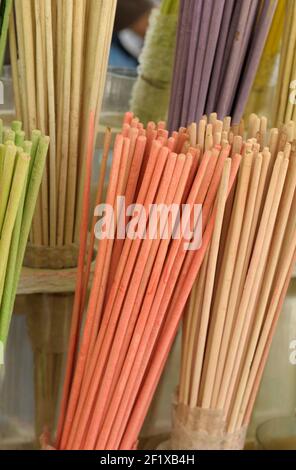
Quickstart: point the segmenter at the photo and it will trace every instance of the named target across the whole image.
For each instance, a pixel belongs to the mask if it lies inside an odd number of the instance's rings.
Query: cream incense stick
[[[230,419],[229,426],[231,430],[235,430],[235,425],[238,418],[239,406],[243,391],[246,385],[247,377],[260,334],[265,313],[277,266],[290,211],[295,190],[296,184],[295,158],[293,158],[290,163],[289,171],[286,182],[286,185],[279,210],[279,215],[270,252],[270,259],[266,267],[260,297],[258,301],[256,318],[249,344],[247,355],[245,359],[244,368],[241,373],[241,377]]]
[[[45,24],[45,37],[44,39],[46,51],[47,90],[48,94],[48,121],[49,133],[51,141],[50,149],[49,170],[49,181],[50,193],[49,197],[50,211],[50,246],[55,246],[56,242],[57,211],[56,172],[56,118],[55,105],[56,99],[54,85],[54,68],[53,45],[52,22],[52,12],[50,0],[44,0],[45,4],[44,6]]]
[[[80,241],[78,236],[80,222],[85,162],[83,158],[87,142],[88,124],[86,117],[93,111],[95,115],[97,129],[108,61],[116,4],[116,0],[33,0],[26,0],[22,2],[14,2],[14,10],[16,19],[15,32],[12,24],[10,32],[13,56],[14,82],[19,112],[27,134],[37,126],[51,137],[50,157],[45,169],[41,195],[38,201],[31,238],[33,244],[53,247],[57,246],[71,245]],[[16,60],[17,56],[19,64],[18,75]]]
[[[69,245],[72,241],[74,227],[75,209],[75,199],[77,180],[77,171],[79,136],[79,115],[81,100],[82,72],[83,74],[82,68],[84,29],[85,15],[85,5],[84,1],[79,1],[74,9],[73,16],[73,50],[72,73],[72,89],[70,114],[71,112],[70,129],[69,160],[68,163],[68,177],[70,182],[67,189],[67,200],[66,202],[67,210],[65,218],[65,243]]]
[[[201,407],[201,412],[208,413],[209,421],[212,413],[221,413],[226,427],[224,439],[237,439],[242,430],[242,426],[248,424],[266,357],[266,352],[270,345],[279,313],[279,298],[283,299],[288,286],[287,278],[295,251],[295,214],[296,192],[294,130],[288,131],[285,125],[281,130],[271,129],[269,141],[266,119],[259,119],[255,114],[250,118],[249,139],[242,142],[243,158],[239,179],[234,191],[234,204],[229,206],[230,216],[225,212],[222,232],[219,243],[219,254],[214,265],[215,273],[214,288],[209,302],[210,310],[202,308],[199,314],[198,327],[186,331],[187,342],[197,345],[195,355],[186,361],[184,353],[182,363],[180,391],[188,388],[193,400],[183,403],[183,395],[179,397],[180,403],[193,407]],[[243,228],[237,236],[233,225],[237,212],[236,201],[240,198],[241,184],[240,180],[248,158],[250,162],[249,176],[246,180],[244,203],[240,202],[241,224]],[[195,308],[199,307],[197,298],[193,296],[187,315],[191,316],[195,301]],[[206,326],[202,343],[199,337],[202,323]],[[206,282],[200,297],[205,299],[208,286]],[[227,290],[220,288],[230,282],[230,293],[227,298]],[[234,253],[233,270],[227,270]],[[205,344],[205,354],[198,352],[201,344]],[[206,270],[207,277],[213,272],[207,265]],[[233,132],[238,135],[243,131],[233,128]],[[217,307],[221,302],[224,298],[224,308]],[[189,349],[183,342],[183,353]],[[235,146],[236,135],[231,140]],[[271,147],[264,147],[268,141]],[[189,338],[191,331],[195,338]]]
[[[17,56],[16,34],[15,29],[15,21],[14,14],[10,15],[9,34],[9,41],[10,53],[12,73],[13,81],[14,95],[16,114],[17,119],[21,118],[22,109],[21,98],[20,94],[19,73],[19,66]]]
[[[219,294],[216,299],[216,303],[213,309],[217,311],[217,322],[214,330],[212,342],[212,348],[209,361],[209,370],[214,370],[214,366],[217,362],[217,358],[222,338],[226,312],[229,299],[231,283],[233,275],[234,266],[237,253],[247,195],[247,190],[251,172],[252,158],[252,154],[246,156],[243,161],[237,189],[236,197],[233,210],[233,217],[231,221],[230,229],[231,233],[230,242],[226,245],[226,249],[222,266],[223,278],[221,275],[221,283],[218,287]],[[211,399],[207,397],[212,393],[215,394],[215,388],[213,389],[215,375],[207,380],[205,384],[204,396],[205,404],[209,399],[209,403],[203,406],[209,407]]]

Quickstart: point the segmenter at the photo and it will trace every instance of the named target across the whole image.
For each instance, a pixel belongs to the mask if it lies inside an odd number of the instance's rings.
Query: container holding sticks
[[[159,446],[159,449],[184,450],[243,450],[247,428],[243,427],[237,431],[230,434],[226,432],[226,424],[222,410],[215,410],[199,408],[192,408],[179,402],[175,396],[172,407],[172,431],[170,441]]]

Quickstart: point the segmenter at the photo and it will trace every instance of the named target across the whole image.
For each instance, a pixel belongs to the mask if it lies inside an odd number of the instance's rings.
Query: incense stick
[[[235,2],[231,1],[211,0],[204,2],[184,0],[180,9],[174,69],[168,122],[171,130],[178,129],[181,125],[185,126],[193,121],[198,122],[205,112],[210,113],[217,111],[219,119],[231,114],[236,124],[240,122],[256,72],[276,7],[277,1],[262,0],[258,1],[245,0]]]
[[[70,355],[68,366],[74,377],[65,384],[65,399],[61,413],[57,446],[62,449],[119,448],[122,444],[129,421],[130,414],[136,401],[142,379],[149,370],[148,366],[158,344],[158,336],[176,304],[177,308],[169,328],[169,344],[174,334],[195,278],[200,268],[212,235],[216,218],[215,201],[219,188],[221,178],[224,174],[224,199],[234,183],[241,158],[235,155],[232,165],[227,158],[231,150],[230,146],[211,148],[200,158],[198,149],[193,148],[187,155],[182,154],[181,149],[187,147],[189,136],[193,139],[195,134],[182,129],[171,138],[161,122],[158,127],[150,122],[146,131],[140,121],[129,114],[125,118],[121,135],[117,136],[114,152],[111,176],[106,202],[115,209],[115,195],[124,194],[129,182],[133,181],[133,190],[127,193],[130,202],[141,204],[139,219],[148,213],[148,217],[137,238],[125,238],[119,251],[117,241],[102,239],[99,244],[94,280],[86,310],[86,315],[78,355],[74,365]],[[151,203],[167,204],[187,202],[191,216],[196,203],[204,204],[205,243],[198,251],[188,252],[183,248],[184,238],[172,239],[180,223],[177,218],[171,225],[168,221],[161,228],[158,226],[165,214],[163,208],[156,217],[156,225],[148,238],[143,237],[154,214],[147,212]],[[167,357],[167,343],[161,334],[161,357]],[[133,149],[134,157],[128,154],[127,149]],[[223,173],[224,163],[228,169],[228,174]],[[211,143],[209,127],[207,145]],[[161,238],[168,229],[168,238]],[[111,284],[106,290],[106,279]],[[83,275],[88,279],[87,268]],[[126,222],[134,221],[126,216]],[[133,432],[137,433],[138,423]],[[147,136],[151,132],[152,141]],[[159,359],[155,365],[159,368]],[[146,132],[147,138],[140,131]],[[144,167],[141,171],[139,163]]]
[[[14,31],[12,18],[10,32],[13,56],[13,78],[17,101],[17,111],[23,121],[26,133],[30,132],[37,126],[45,133],[49,133],[51,139],[49,163],[46,167],[42,190],[34,220],[32,238],[34,244],[55,247],[77,243],[82,206],[83,180],[85,163],[82,156],[85,152],[88,129],[87,117],[93,110],[97,128],[103,92],[115,10],[115,0],[105,0],[74,0],[70,2],[63,0],[55,2],[48,0],[27,0],[15,3],[16,27]],[[17,53],[19,58],[19,77],[16,70],[17,66],[16,61]]]
[[[15,136],[18,147],[13,143],[9,141],[1,146],[0,153],[1,162],[0,187],[1,231],[1,256],[2,260],[0,278],[0,339],[5,346],[10,322],[19,277],[33,216],[46,159],[49,142],[47,138],[41,136],[39,132],[35,132],[31,142],[25,140],[22,131],[16,129],[21,129],[21,123],[15,122],[12,127],[16,130]],[[15,131],[8,132],[6,129],[5,134],[13,135]]]
[[[197,285],[202,289],[198,299],[193,295],[187,315],[192,316],[192,309],[199,309],[198,327],[186,332],[187,338],[197,349],[190,347],[190,357],[184,355],[182,363],[180,390],[186,390],[186,394],[179,395],[179,401],[192,408],[198,407],[210,413],[221,412],[225,425],[225,432],[230,436],[240,432],[242,426],[248,424],[266,357],[266,352],[270,345],[279,313],[278,306],[288,287],[288,274],[295,251],[295,219],[294,208],[296,200],[295,193],[296,186],[295,155],[291,141],[287,143],[287,136],[274,128],[270,134],[270,151],[266,146],[261,154],[256,138],[243,143],[244,153],[239,177],[234,194],[234,203],[229,206],[230,216],[224,211],[224,228],[220,228],[219,255],[215,257],[214,272],[215,279],[210,301],[206,301],[206,293],[213,283],[203,285],[199,280]],[[260,137],[258,132],[258,117],[254,114],[251,118],[250,136],[255,134]],[[242,179],[247,164],[249,167],[248,176],[245,180],[244,200],[241,201]],[[266,133],[266,118],[259,121],[264,136]],[[214,275],[210,264],[205,267],[207,276]],[[203,298],[203,308],[196,304]],[[238,230],[239,225],[244,226],[244,230]],[[241,220],[240,225],[237,221],[238,215]],[[290,140],[295,135],[291,131]],[[190,332],[195,336],[189,339]],[[274,158],[275,149],[279,151]],[[280,150],[285,147],[285,153]],[[183,348],[186,353],[185,342]]]

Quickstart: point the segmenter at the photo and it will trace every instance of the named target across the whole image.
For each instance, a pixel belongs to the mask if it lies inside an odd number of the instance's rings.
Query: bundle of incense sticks
[[[218,212],[211,244],[191,295],[184,321],[181,376],[175,415],[171,444],[173,449],[185,449],[189,445],[197,449],[205,445],[218,449],[225,445],[231,446],[231,439],[243,446],[244,440],[237,437],[248,425],[270,346],[295,262],[296,250],[296,146],[295,133],[289,136],[285,130],[272,129],[268,135],[266,131],[266,119],[251,115],[247,141],[239,133],[233,137],[233,149],[243,155],[237,183],[224,209]],[[204,433],[207,427],[208,441],[204,444]]]
[[[291,120],[296,121],[296,60],[295,56],[296,40],[296,27],[295,23],[296,9],[296,3],[292,0],[286,0],[285,5],[285,13],[284,30],[281,47],[280,56],[280,68],[277,83],[277,88],[274,109],[274,122],[276,126],[283,122],[287,123]]]
[[[204,133],[205,146],[190,146],[188,132],[182,128],[170,136],[163,122],[148,124],[146,129],[131,113],[127,112],[121,133],[116,137],[105,207],[114,208],[113,229],[120,226],[119,220],[127,222],[127,236],[117,234],[115,238],[102,238],[99,242],[94,277],[87,306],[85,293],[89,275],[89,261],[84,268],[88,206],[89,176],[85,192],[79,263],[66,375],[60,412],[56,448],[61,449],[131,449],[135,447],[141,427],[173,341],[188,297],[210,241],[217,212],[225,202],[235,181],[241,158],[239,153],[230,158],[231,146],[221,141],[211,145]],[[186,241],[198,234],[198,227],[203,234],[202,243],[188,247]],[[117,196],[124,196],[126,208],[135,203],[127,213],[116,205]],[[183,207],[182,218],[175,211],[166,217],[166,208]],[[99,226],[108,234],[107,221],[99,219]],[[194,216],[198,204],[203,204],[202,225],[199,212]],[[97,201],[101,199],[102,176],[100,180]],[[107,137],[104,155],[108,153],[109,146]],[[90,171],[91,151],[88,160],[88,176]],[[151,204],[157,204],[156,212],[151,211]],[[92,252],[86,258],[91,260]]]
[[[256,72],[278,0],[207,0],[183,0],[180,4],[179,20],[174,70],[169,113],[169,129],[177,129],[180,125],[185,126],[192,122],[197,122],[203,115],[216,111],[220,119],[231,114],[234,123],[238,123],[242,116],[244,109]]]
[[[179,0],[162,0],[160,7],[153,10],[150,17],[149,24],[145,39],[145,43],[139,59],[140,64],[138,77],[133,90],[131,105],[131,109],[141,120],[145,124],[151,120],[156,121],[166,119],[167,115],[170,94],[176,38],[177,25],[179,4]]]
[[[51,141],[50,155],[34,220],[31,241],[34,245],[57,246],[69,245],[78,240],[81,211],[82,185],[84,169],[83,155],[87,136],[87,120],[84,116],[88,117],[91,110],[95,112],[96,123],[98,122],[104,86],[116,4],[116,0],[30,0],[14,1],[14,15],[11,15],[10,32],[10,47],[17,115],[21,116],[26,133],[30,131],[37,125],[42,132],[49,133]]]
[[[16,120],[12,125],[11,129],[3,129],[2,121],[0,121],[0,232],[0,256],[1,260],[0,269],[0,342],[5,345],[17,287],[28,237],[45,164],[49,141],[49,137],[43,137],[40,131],[33,131],[31,141],[26,140],[25,134],[22,130],[22,124]]]
[[[3,65],[6,46],[9,21],[10,15],[12,8],[12,1],[14,0],[1,0],[0,3],[0,72],[2,71]]]

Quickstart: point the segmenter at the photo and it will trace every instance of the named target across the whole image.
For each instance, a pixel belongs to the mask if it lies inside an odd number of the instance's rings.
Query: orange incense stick
[[[139,382],[141,375],[138,371],[146,369],[141,362],[144,352],[146,355],[146,366],[152,351],[153,345],[156,339],[167,308],[172,290],[166,290],[167,281],[165,276],[174,276],[175,283],[182,266],[182,261],[185,256],[183,245],[184,241],[182,238],[179,240],[174,240],[173,245],[176,249],[170,251],[168,264],[171,268],[169,272],[166,265],[159,283],[157,291],[150,309],[149,318],[149,326],[146,333],[148,336],[153,326],[153,339],[149,339],[149,353],[145,344],[140,351],[139,349],[136,360],[138,367],[133,367],[133,376],[134,380],[129,383],[131,386],[128,391],[132,388],[132,394],[136,393],[137,388],[134,382],[136,380],[139,387]],[[188,201],[189,206],[193,208],[193,202],[206,195],[210,182],[209,174],[213,175],[213,170],[216,163],[215,157],[211,160],[211,152],[206,152],[205,154],[195,181],[196,187],[193,187]],[[174,273],[170,272],[173,268]],[[125,417],[127,420],[128,413]]]
[[[90,201],[90,194],[91,178],[95,128],[94,117],[94,112],[91,111],[89,125],[89,132],[87,148],[86,165],[83,201],[83,211],[80,230],[80,242],[77,273],[75,294],[68,351],[67,364],[62,399],[61,403],[58,427],[57,436],[57,442],[59,446],[61,440],[70,390],[75,359],[77,351],[79,336],[81,316],[81,309],[84,307],[81,304],[83,285],[83,278],[88,228],[88,212]]]
[[[140,238],[134,241],[128,238],[126,238],[123,251],[118,268],[118,278],[116,273],[115,279],[110,294],[105,310],[106,314],[103,320],[92,357],[87,368],[87,372],[85,376],[84,387],[80,396],[80,402],[77,411],[77,419],[81,419],[81,423],[79,427],[73,425],[73,429],[77,429],[77,439],[81,442],[85,427],[88,422],[88,416],[91,411],[91,406],[99,384],[101,376],[113,337],[124,296],[141,243]],[[160,144],[155,144],[151,153],[151,157],[148,164],[139,199],[141,202],[145,201],[143,210],[146,213],[149,206],[153,202],[164,166],[166,162],[168,151],[162,151]],[[100,369],[94,378],[93,375],[97,365]],[[106,328],[110,328],[110,335],[106,335]]]
[[[136,267],[134,273],[134,278],[139,277],[140,282],[132,282],[132,288],[127,295],[125,307],[123,307],[121,321],[124,315],[127,316],[130,314],[125,335],[124,334],[123,343],[117,363],[116,367],[113,367],[115,371],[113,378],[112,386],[117,379],[122,367],[123,358],[125,358],[137,319],[139,310],[144,296],[158,250],[165,228],[164,227],[159,235],[157,235],[159,222],[161,224],[162,213],[160,213],[159,221],[154,228],[154,232],[150,234],[150,239],[145,240],[139,255],[138,267],[140,270]],[[164,204],[169,207],[172,203],[179,184],[179,182],[185,162],[185,155],[180,155],[177,160],[177,154],[171,154],[169,158],[168,165],[170,162],[170,157],[174,159],[175,166],[173,175],[170,183],[165,174],[162,183],[164,187],[169,183],[169,187],[166,189],[167,193],[165,200],[162,195],[159,195],[159,204]],[[124,328],[119,325],[118,332],[122,332]],[[97,443],[97,449],[105,443]],[[138,283],[139,286],[135,296],[134,292]],[[103,439],[103,430],[100,435]],[[139,273],[143,270],[142,277]],[[102,386],[104,391],[107,388]],[[117,339],[114,343],[118,344]],[[129,295],[132,291],[132,297]]]
[[[96,197],[95,207],[97,207],[102,201],[106,171],[108,158],[110,150],[111,142],[111,130],[108,128],[106,131],[105,135],[103,151],[101,164],[100,173]],[[91,228],[89,245],[86,265],[84,286],[82,296],[82,301],[81,303],[84,307],[88,287],[91,267],[91,264],[93,260],[94,250],[95,234],[95,230],[96,218],[94,215]]]
[[[63,433],[60,442],[60,448],[64,448],[66,444],[70,430],[72,425],[73,417],[76,407],[81,387],[87,354],[92,333],[92,328],[96,311],[96,307],[99,287],[99,283],[101,278],[102,266],[100,255],[100,251],[105,248],[106,243],[104,243],[99,245],[99,252],[97,256],[96,261],[93,284],[90,296],[88,310],[78,360],[75,371],[69,402],[66,418],[63,427]],[[107,203],[113,204],[114,202],[116,188],[119,174],[120,162],[123,145],[123,137],[118,134],[115,144],[113,161],[107,198]],[[86,212],[88,218],[88,209]]]
[[[121,348],[128,323],[130,320],[130,315],[134,301],[136,297],[143,270],[150,252],[150,248],[153,240],[145,239],[141,245],[138,261],[134,264],[133,258],[139,254],[133,253],[133,249],[127,265],[123,280],[130,278],[132,270],[128,265],[134,266],[129,288],[125,302],[122,308],[122,301],[115,302],[113,313],[117,316],[119,321],[104,373],[102,377],[102,383],[98,392],[97,405],[94,410],[88,430],[86,442],[86,448],[90,449],[94,448],[96,441],[98,429],[103,418],[103,414],[104,410],[102,404],[106,404],[112,382],[112,374],[115,367],[120,356]],[[166,197],[176,162],[176,154],[171,154],[167,159],[168,149],[163,148],[160,153],[159,159],[165,158],[166,162],[166,166],[156,200],[156,204],[163,203],[166,199]],[[105,363],[107,356],[100,357],[100,363]],[[129,284],[127,282],[124,289],[125,293]],[[107,348],[103,346],[103,351],[107,352]],[[136,247],[136,241],[132,247]],[[123,301],[124,296],[120,296]]]
[[[125,449],[129,448],[131,441],[133,444],[136,440],[144,419],[147,410],[158,382],[159,377],[168,354],[174,336],[177,330],[177,326],[196,276],[206,252],[214,229],[215,217],[215,212],[211,217],[204,234],[202,246],[195,254],[190,273],[186,278],[187,282],[184,286],[184,290],[175,305],[173,310],[170,310],[170,315],[167,316],[168,320],[158,341],[156,349],[146,377],[138,396],[120,445],[120,449]],[[236,160],[232,166],[228,190],[229,194],[237,173],[240,161]]]
[[[137,372],[138,368],[137,362],[139,350],[138,350],[140,343],[145,342],[145,330],[148,321],[150,321],[149,313],[165,261],[171,238],[170,240],[174,226],[175,218],[170,229],[170,236],[166,239],[162,240],[160,246],[150,279],[146,292],[144,301],[137,323],[121,375],[120,380],[117,384],[111,404],[109,408],[109,412],[105,419],[105,423],[100,434],[100,439],[97,443],[97,448],[103,448],[116,446],[116,440],[124,413],[128,405],[128,399],[130,391],[130,387],[133,387],[134,380],[130,373],[134,376]],[[180,204],[183,196],[184,191],[192,163],[192,158],[190,155],[186,157],[186,161],[175,198],[175,204]],[[120,398],[124,392],[124,398]],[[109,432],[111,437],[108,438]],[[138,304],[138,311],[140,306]],[[114,421],[116,414],[116,420]]]
[[[130,206],[134,200],[135,195],[142,163],[147,142],[147,137],[141,136],[137,138],[130,170],[128,177],[125,194],[125,205],[127,209]],[[109,276],[107,293],[109,293],[114,279],[117,267],[121,254],[124,243],[124,239],[116,238],[112,254],[112,263]],[[126,220],[125,216],[124,218],[125,222]]]

